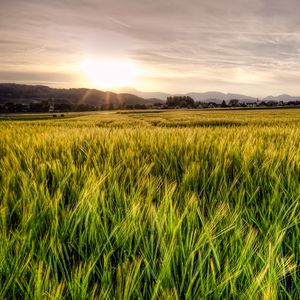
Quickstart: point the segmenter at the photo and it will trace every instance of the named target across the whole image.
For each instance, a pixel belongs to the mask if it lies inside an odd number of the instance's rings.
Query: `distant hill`
[[[283,94],[281,95],[273,97],[275,96],[269,96],[264,98],[263,101],[281,101],[285,102],[292,101],[298,101],[300,100],[300,96],[292,96],[285,94]]]
[[[207,102],[212,101],[217,103],[221,103],[223,100],[228,101],[232,99],[236,99],[241,101],[250,102],[255,102],[257,99],[253,97],[244,95],[236,94],[227,94],[220,92],[214,92],[216,91],[199,93],[192,92],[194,93],[180,94],[171,94],[159,92],[145,92],[139,91],[133,88],[123,88],[119,90],[121,91],[125,91],[143,98],[154,98],[162,100],[166,100],[167,97],[176,95],[181,96],[188,96],[192,97],[195,101]]]
[[[202,93],[189,93],[186,95],[191,97],[196,101],[207,102],[212,101],[218,103],[222,102],[223,100],[228,101],[234,99],[246,102],[255,102],[257,99],[253,97],[248,96],[239,94],[233,94],[231,93],[227,94],[220,92],[206,92]]]
[[[118,92],[123,93],[128,93],[133,94],[142,98],[148,99],[163,100],[167,100],[165,99],[169,96],[171,96],[171,94],[160,92],[143,92],[130,87],[125,87],[117,89]]]
[[[215,91],[201,93],[173,94],[158,92],[145,92],[139,91],[133,88],[122,88],[118,89],[118,93],[106,91],[102,91],[95,89],[80,88],[72,89],[63,89],[51,88],[47,86],[35,85],[25,85],[9,83],[0,83],[0,104],[9,102],[20,103],[29,103],[33,101],[52,101],[56,103],[85,104],[98,106],[111,104],[117,107],[129,105],[135,105],[139,104],[146,105],[152,105],[155,103],[164,103],[167,97],[176,95],[181,96],[191,96],[195,101],[220,103],[224,100],[228,102],[232,99],[236,99],[242,102],[256,102],[257,98],[240,94],[226,93]],[[300,96],[292,96],[284,94],[277,96],[269,96],[259,100],[264,101],[284,101],[282,102],[296,101],[300,101]]]
[[[159,92],[145,92],[139,91],[133,88],[127,87],[129,88],[122,88],[118,91],[127,92],[143,98],[152,98],[152,100],[166,100],[167,97],[172,96],[188,96],[192,97],[195,101],[206,102],[211,102],[220,103],[224,100],[228,102],[233,99],[239,100],[241,102],[245,102],[249,103],[258,101],[256,97],[239,94],[231,93],[224,93],[216,91],[202,92],[201,93],[193,92],[185,94],[171,94]],[[262,101],[281,101],[285,102],[294,101],[300,101],[300,96],[292,96],[285,94],[274,97],[275,96],[269,96],[259,100]]]
[[[39,85],[35,86],[31,85],[24,85],[8,83],[2,83],[0,86],[0,104],[9,102],[18,103],[29,103],[35,101],[52,101],[55,103],[84,104],[99,106],[105,104],[111,104],[115,106],[126,105],[133,105],[140,104],[151,105],[159,101],[164,102],[157,99],[150,99],[148,100],[138,96],[127,93],[121,93],[119,94],[106,91],[106,92],[93,89],[80,88],[74,89],[63,89],[51,88],[47,86],[43,86]]]

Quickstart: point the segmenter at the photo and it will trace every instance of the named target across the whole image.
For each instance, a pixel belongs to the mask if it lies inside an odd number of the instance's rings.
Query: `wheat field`
[[[0,299],[300,299],[300,109],[275,109],[274,110],[156,111],[109,112],[55,120],[0,121]]]

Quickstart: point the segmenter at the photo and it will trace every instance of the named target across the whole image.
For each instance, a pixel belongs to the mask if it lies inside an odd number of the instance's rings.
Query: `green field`
[[[300,299],[300,109],[282,110],[278,109],[254,111],[173,111],[110,113],[98,113],[68,119],[0,121],[0,299],[251,299]]]

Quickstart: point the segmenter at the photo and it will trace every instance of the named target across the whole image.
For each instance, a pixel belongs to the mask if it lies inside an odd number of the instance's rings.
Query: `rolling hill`
[[[248,96],[239,94],[233,94],[231,93],[227,94],[220,92],[215,91],[198,93],[196,92],[189,93],[185,94],[171,94],[159,92],[145,92],[139,91],[133,88],[122,88],[124,89],[119,89],[119,91],[128,92],[143,98],[154,98],[162,100],[164,100],[169,96],[190,96],[196,101],[206,102],[213,101],[217,103],[221,103],[223,100],[228,101],[232,99],[236,99],[242,101],[249,102],[253,102],[257,100],[255,97]]]
[[[150,105],[161,100],[155,99],[145,99],[141,97],[127,93],[115,93],[107,91],[102,91],[94,89],[79,88],[63,89],[51,88],[47,86],[20,85],[20,84],[5,83],[0,85],[0,104],[9,102],[18,103],[29,103],[35,101],[51,101],[55,103],[84,104],[99,106],[105,104],[110,104],[119,106],[122,105],[132,105],[141,104]]]

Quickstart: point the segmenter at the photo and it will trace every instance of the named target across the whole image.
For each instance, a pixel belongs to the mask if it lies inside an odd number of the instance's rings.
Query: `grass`
[[[0,122],[0,299],[300,299],[300,126],[300,109],[261,111],[166,111],[158,113],[98,114],[68,119]]]

